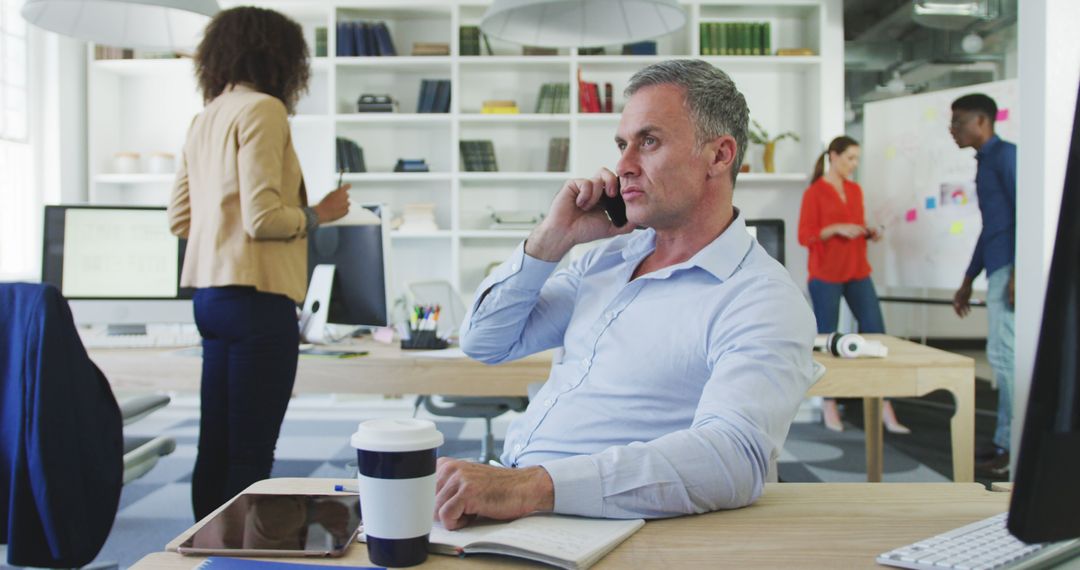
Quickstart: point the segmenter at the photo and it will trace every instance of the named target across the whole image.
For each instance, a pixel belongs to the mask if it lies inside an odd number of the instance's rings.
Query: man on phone
[[[462,527],[478,516],[509,520],[537,510],[609,518],[663,517],[745,506],[758,498],[766,481],[775,478],[775,462],[798,406],[811,382],[814,321],[808,304],[788,273],[748,234],[743,217],[732,203],[734,183],[747,143],[748,110],[744,99],[727,74],[699,60],[674,60],[651,65],[631,77],[615,142],[621,154],[615,173],[603,168],[591,179],[570,179],[557,194],[548,215],[514,254],[481,284],[460,335],[467,355],[493,364],[555,347],[565,347],[544,386],[507,433],[502,460],[510,469],[441,458],[437,473],[436,517],[449,529]],[[626,226],[613,225],[599,203],[602,195],[625,200]],[[556,273],[555,268],[573,246],[612,237]]]
[[[950,132],[959,148],[975,148],[978,164],[976,174],[976,191],[983,224],[972,258],[960,287],[955,293],[953,303],[956,314],[962,318],[969,314],[973,280],[985,269],[988,282],[986,301],[988,315],[987,358],[993,370],[998,394],[997,423],[993,439],[993,447],[976,451],[976,473],[989,478],[1008,478],[1012,412],[1012,393],[1014,373],[1014,321],[1016,185],[1016,145],[998,138],[994,129],[997,112],[996,102],[987,95],[977,93],[963,96],[953,102]]]

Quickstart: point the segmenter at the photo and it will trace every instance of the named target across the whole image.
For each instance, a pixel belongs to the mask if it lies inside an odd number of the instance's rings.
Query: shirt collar
[[[995,134],[990,137],[982,146],[976,153],[976,159],[980,159],[988,154],[993,151],[994,147],[1000,142],[1000,138]]]
[[[718,280],[723,281],[731,276],[743,261],[750,247],[752,239],[746,228],[746,224],[738,208],[734,208],[735,217],[726,230],[719,236],[700,250],[685,262],[668,267],[658,273],[657,277],[666,277],[678,270],[691,267],[699,267],[711,274]],[[638,263],[655,249],[655,230],[648,228],[631,236],[629,243],[621,252],[625,261]]]

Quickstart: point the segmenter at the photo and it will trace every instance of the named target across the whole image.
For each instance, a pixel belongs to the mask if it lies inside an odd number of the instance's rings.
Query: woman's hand
[[[855,239],[859,237],[865,237],[867,234],[867,229],[863,226],[855,224],[839,223],[827,226],[821,230],[820,236],[822,240],[826,240],[834,236],[838,236],[847,239]]]
[[[349,212],[349,200],[348,191],[351,187],[351,184],[346,184],[328,193],[313,209],[318,217],[319,224],[330,222],[344,217]]]

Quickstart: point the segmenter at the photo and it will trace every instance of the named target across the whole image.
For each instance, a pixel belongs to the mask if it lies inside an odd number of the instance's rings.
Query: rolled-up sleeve
[[[285,153],[290,134],[286,108],[279,100],[271,98],[262,98],[248,107],[239,117],[237,128],[238,145],[237,162],[242,223],[245,231],[252,239],[287,239],[305,235],[306,217],[301,207],[289,205],[282,198],[283,169],[285,162]]]

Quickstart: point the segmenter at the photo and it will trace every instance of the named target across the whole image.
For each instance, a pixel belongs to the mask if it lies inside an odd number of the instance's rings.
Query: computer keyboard
[[[201,338],[195,330],[180,330],[176,331],[154,331],[147,334],[107,334],[101,331],[79,331],[84,347],[91,348],[178,348],[196,346],[201,345]]]
[[[1080,539],[1053,543],[1026,544],[1012,536],[1006,528],[1007,512],[994,516],[879,555],[876,560],[879,564],[903,568],[922,570],[938,570],[951,569],[976,570],[1006,568],[1030,568],[1073,553],[1080,552]]]

